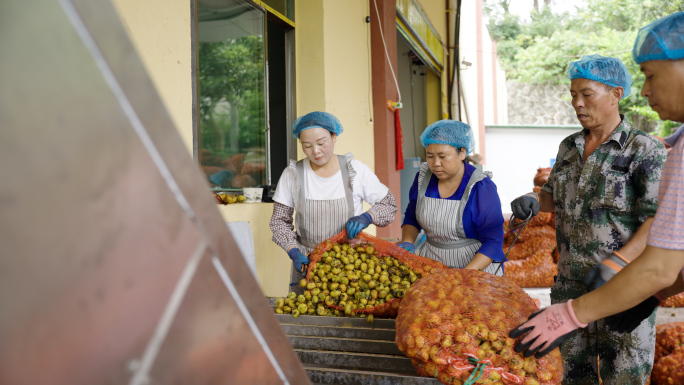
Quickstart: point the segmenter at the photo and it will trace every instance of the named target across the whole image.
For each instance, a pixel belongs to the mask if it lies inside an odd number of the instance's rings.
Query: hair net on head
[[[618,58],[606,57],[597,54],[593,55],[585,55],[579,61],[571,62],[567,71],[567,75],[570,80],[577,78],[582,78],[597,81],[612,87],[622,87],[624,91],[622,98],[623,99],[631,93],[631,88],[632,80],[631,75],[623,63]]]
[[[300,135],[301,131],[311,128],[318,127],[324,128],[337,135],[339,135],[344,131],[340,122],[333,114],[325,112],[315,111],[297,118],[292,127],[292,135],[298,139]]]
[[[632,52],[633,56],[635,62],[640,63],[653,60],[676,60],[684,58],[684,12],[679,12],[657,20],[639,30]]]
[[[450,145],[456,148],[465,148],[468,155],[474,150],[474,143],[473,134],[470,126],[459,121],[444,119],[436,122],[427,127],[420,137],[421,144],[426,147],[430,144],[445,144]]]

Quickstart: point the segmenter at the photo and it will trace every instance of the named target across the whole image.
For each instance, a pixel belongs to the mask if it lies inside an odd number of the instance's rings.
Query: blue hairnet
[[[679,12],[657,20],[639,30],[632,52],[633,56],[635,62],[640,63],[653,60],[676,60],[684,58],[684,12]]]
[[[311,128],[318,127],[324,128],[337,135],[339,135],[344,131],[340,122],[333,114],[325,112],[315,111],[297,118],[292,127],[292,135],[298,139],[301,131]]]
[[[450,145],[456,148],[465,148],[468,155],[474,150],[474,140],[472,131],[470,126],[459,121],[444,119],[436,122],[427,127],[420,137],[421,144],[426,147],[430,144],[445,144]]]
[[[631,93],[631,88],[632,80],[631,75],[623,63],[618,58],[606,57],[597,54],[593,55],[585,55],[579,61],[571,62],[567,71],[567,75],[570,80],[577,78],[582,78],[597,81],[612,87],[622,87],[624,91],[622,98],[623,99]]]

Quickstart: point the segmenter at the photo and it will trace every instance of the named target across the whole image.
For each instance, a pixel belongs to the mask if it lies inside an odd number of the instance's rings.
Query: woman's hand
[[[415,247],[413,243],[409,242],[400,242],[402,243],[397,243],[397,247],[398,246],[412,253],[415,253]]]

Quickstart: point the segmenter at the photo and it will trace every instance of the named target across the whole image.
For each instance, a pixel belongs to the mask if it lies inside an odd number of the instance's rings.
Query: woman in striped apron
[[[297,119],[293,125],[292,132],[293,136],[299,139],[306,158],[299,161],[292,160],[281,176],[273,198],[274,208],[270,224],[273,235],[273,241],[285,250],[292,261],[291,281],[295,283],[303,274],[303,264],[309,264],[307,255],[321,242],[332,237],[346,228],[348,237],[355,238],[360,231],[372,224],[383,227],[392,222],[398,209],[394,198],[389,190],[366,165],[355,159],[351,153],[343,156],[334,154],[334,146],[338,136],[343,130],[339,120],[331,114],[324,112],[312,112]],[[367,212],[363,212],[363,200],[372,206]],[[293,215],[296,211],[296,221],[293,225]]]
[[[500,201],[496,187],[487,173],[483,173],[465,161],[466,155],[475,148],[471,128],[466,124],[452,120],[443,120],[430,125],[420,137],[421,143],[426,149],[427,162],[422,164],[409,193],[409,200],[402,228],[402,242],[399,246],[414,252],[414,243],[421,229],[425,230],[426,240],[419,250],[420,255],[436,260],[450,267],[483,270],[492,274],[503,275],[503,218]]]

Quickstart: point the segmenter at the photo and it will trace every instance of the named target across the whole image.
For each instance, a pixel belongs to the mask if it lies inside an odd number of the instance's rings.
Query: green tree
[[[529,21],[524,21],[508,12],[509,1],[486,1],[485,12],[489,19],[488,26],[491,36],[497,43],[500,59],[509,79],[522,82],[560,84],[570,84],[565,74],[569,63],[589,54],[598,54],[620,58],[631,73],[633,81],[631,95],[619,103],[622,113],[643,115],[648,104],[646,99],[639,95],[645,79],[631,56],[631,50],[639,28],[644,26],[658,18],[680,11],[684,11],[684,0],[588,0],[585,7],[577,10],[575,15],[554,13],[547,1],[540,10],[532,9]],[[658,127],[665,127],[661,121]]]
[[[200,122],[202,138],[202,147],[210,150],[215,154],[225,158],[240,152],[241,148],[240,142],[253,144],[264,143],[264,104],[263,81],[264,75],[263,38],[255,35],[251,35],[236,39],[232,39],[222,42],[206,42],[200,44],[198,54],[200,105]],[[226,138],[230,140],[226,147]]]

